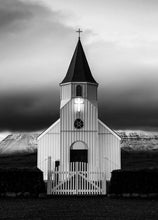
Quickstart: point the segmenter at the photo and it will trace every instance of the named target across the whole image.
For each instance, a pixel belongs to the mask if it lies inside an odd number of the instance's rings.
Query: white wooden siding
[[[110,181],[112,169],[113,170],[122,168],[121,167],[121,154],[120,143],[120,139],[117,135],[113,133],[105,126],[99,121],[98,120],[99,132],[99,143],[100,165],[102,173],[104,170],[106,173],[106,179]]]
[[[120,142],[120,138],[113,134],[109,128],[98,120],[98,127],[99,133],[97,130],[93,130],[87,131],[88,130],[76,131],[72,132],[67,130],[62,132],[62,136],[61,145],[63,149],[62,153],[60,153],[60,120],[58,120],[54,127],[53,124],[50,129],[47,129],[47,133],[43,133],[45,134],[38,140],[38,168],[44,172],[44,177],[45,181],[47,178],[48,160],[48,156],[51,156],[52,160],[52,170],[54,170],[54,164],[56,160],[62,161],[61,166],[62,164],[61,171],[69,171],[70,154],[70,150],[71,144],[78,140],[83,141],[87,144],[88,148],[88,171],[97,171],[106,172],[106,179],[110,181],[112,170],[121,168],[121,157]]]
[[[62,108],[68,101],[69,103],[70,98],[71,100],[71,95],[72,85],[70,84],[65,84],[67,85],[62,85],[60,89],[60,108]]]
[[[97,86],[95,85],[88,84],[87,87],[87,99],[92,100],[97,100]]]
[[[84,131],[98,131],[98,119],[97,121],[98,115],[98,111],[97,107],[92,104],[89,100],[85,99],[83,104],[81,104],[81,112],[79,112],[75,111],[76,106],[75,101],[75,99],[71,99],[61,110],[60,112],[61,122],[61,131],[77,131],[79,130],[74,128],[74,123],[75,119],[79,117],[80,118],[83,120],[84,124],[83,128],[81,128],[79,132]]]
[[[78,83],[72,83],[62,84],[60,90],[61,88],[61,93],[60,91],[61,96],[61,100],[69,99],[77,97],[76,96],[76,87],[77,85],[81,85],[82,87],[82,97],[84,98],[88,98],[90,100],[97,100],[97,85],[88,83],[80,82],[76,82]]]
[[[110,180],[112,170],[121,168],[121,157],[120,142],[120,138],[117,134],[98,119],[98,111],[97,100],[94,99],[97,98],[97,93],[93,85],[88,85],[84,84],[84,96],[88,94],[89,98],[84,98],[84,102],[79,113],[75,110],[76,106],[75,102],[75,98],[71,98],[71,86],[75,89],[75,84],[71,85],[68,84],[61,87],[61,95],[63,99],[61,100],[60,119],[46,130],[44,133],[39,136],[38,141],[38,166],[44,173],[44,179],[48,178],[47,177],[48,163],[48,157],[51,156],[52,160],[52,170],[54,169],[55,161],[60,159],[60,172],[69,171],[70,161],[70,148],[73,143],[77,141],[83,141],[88,147],[88,170],[91,171],[98,172],[96,171],[106,172],[106,179]],[[83,120],[84,124],[83,128],[79,129],[74,129],[74,122],[76,118],[80,118]],[[92,90],[96,94],[95,98],[91,97]]]
[[[61,158],[61,171],[68,171],[69,169],[70,157],[70,148],[72,144],[76,141],[82,141],[86,143],[88,147],[88,162],[89,170],[95,169],[99,169],[98,165],[99,155],[98,157],[99,152],[98,147],[98,111],[97,107],[92,104],[89,100],[85,99],[84,100],[83,108],[81,112],[77,113],[74,108],[75,108],[75,99],[73,99],[67,103],[61,110],[61,116],[60,114],[61,119],[60,124],[61,122],[61,150],[60,154]],[[84,124],[83,128],[79,129],[75,129],[74,126],[74,122],[77,117],[78,119],[78,117],[82,119],[84,123]]]
[[[51,127],[51,129],[48,129],[46,133],[44,133],[44,135],[39,136],[38,140],[38,144],[37,163],[38,168],[42,170],[44,174],[44,178],[45,180],[47,179],[48,161],[48,157],[51,156],[52,160],[52,169],[54,169],[55,162],[56,160],[60,160],[60,120],[58,120],[56,124],[55,122]]]
[[[60,89],[62,91],[60,92],[61,96],[60,99],[63,100],[67,99],[71,99],[71,86],[72,88],[71,84],[65,84],[67,85],[62,85]]]

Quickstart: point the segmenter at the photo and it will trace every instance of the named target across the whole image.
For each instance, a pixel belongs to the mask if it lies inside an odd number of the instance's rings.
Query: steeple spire
[[[96,84],[98,84],[93,77],[90,70],[85,54],[80,40],[80,35],[81,31],[80,28],[77,32],[79,33],[79,36],[77,45],[71,61],[66,75],[64,79],[61,83],[61,84],[71,82],[86,82]]]

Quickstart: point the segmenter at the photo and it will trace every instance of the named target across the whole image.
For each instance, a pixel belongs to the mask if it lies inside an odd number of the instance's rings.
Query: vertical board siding
[[[97,171],[106,172],[106,180],[110,180],[112,170],[121,168],[120,147],[120,140],[115,136],[106,128],[102,124],[98,123],[99,133],[96,129],[96,123],[91,121],[93,130],[86,131],[85,127],[82,131],[78,131],[72,132],[66,126],[66,131],[62,131],[60,136],[60,120],[55,126],[38,141],[38,168],[44,172],[44,177],[45,181],[47,178],[48,160],[48,156],[52,156],[52,170],[54,170],[54,165],[56,160],[60,160],[62,167],[59,169],[62,171],[69,171],[70,153],[70,148],[73,143],[78,140],[82,141],[86,143],[88,147],[88,171]],[[62,152],[60,152],[60,140],[61,141]],[[66,119],[68,124],[69,120]],[[89,128],[87,124],[87,128]]]
[[[113,170],[122,168],[121,167],[121,153],[120,144],[120,140],[106,128],[101,124],[99,122],[99,141],[100,155],[104,155],[100,157],[101,171],[105,171],[106,173],[106,179],[110,181],[112,169]]]
[[[48,162],[48,157],[51,156],[51,169],[54,170],[55,161],[60,159],[60,172],[65,172],[69,171],[70,165],[70,148],[72,144],[76,141],[83,141],[88,147],[88,171],[100,172],[106,172],[106,179],[110,180],[112,170],[121,168],[121,162],[120,141],[118,137],[109,129],[102,122],[98,121],[98,112],[97,101],[84,98],[84,103],[82,107],[80,112],[77,112],[75,108],[76,108],[75,99],[73,98],[69,100],[67,99],[71,94],[71,85],[65,85],[65,88],[63,85],[61,90],[61,94],[63,105],[61,105],[60,114],[60,120],[51,127],[38,141],[38,168],[44,172],[44,179],[47,180]],[[83,128],[77,130],[74,126],[74,122],[76,118],[80,118],[83,120],[84,124]],[[87,85],[84,85],[84,95],[86,95],[89,89],[87,91]],[[75,85],[72,85],[72,89],[76,90],[75,89]],[[90,90],[89,95],[90,97]]]
[[[71,84],[66,84],[68,85],[63,85],[61,88],[61,93],[60,91],[61,96],[61,98],[60,96],[61,100],[67,99],[71,99]]]
[[[76,195],[80,194],[101,195],[105,195],[106,193],[106,181],[105,172],[101,172],[87,171],[87,164],[85,163],[79,162],[75,162],[70,164],[70,171],[60,171],[56,170],[52,172],[50,170],[48,178],[47,189],[47,193],[49,194],[62,195],[64,194],[69,195],[71,194]]]
[[[69,103],[70,98],[71,100],[71,95],[72,85],[70,84],[65,84],[67,85],[62,85],[60,89],[60,98],[61,102],[60,100],[60,105],[61,109],[68,101]]]
[[[92,100],[97,100],[97,86],[96,85],[92,85],[88,84],[87,87],[87,99]]]
[[[78,129],[75,129],[74,126],[74,122],[76,118],[80,118],[84,121],[84,125],[83,128],[80,129],[80,133],[82,131],[98,131],[98,121],[97,119],[98,115],[98,111],[97,107],[92,104],[86,99],[84,99],[84,102],[85,103],[81,104],[81,112],[77,112],[76,109],[75,99],[71,99],[63,108],[62,107],[60,112],[61,120],[61,131],[78,131]]]
[[[44,180],[48,179],[47,178],[48,162],[48,158],[50,155],[52,160],[51,163],[52,169],[54,169],[55,162],[56,160],[60,160],[60,121],[46,133],[43,137],[38,140],[38,151],[37,155],[38,161],[38,168],[42,170],[44,175]]]
[[[61,145],[62,149],[61,150],[61,162],[62,168],[61,166],[61,171],[67,171],[69,170],[70,156],[70,148],[73,143],[78,140],[83,141],[88,147],[88,164],[89,170],[93,170],[97,169],[98,171],[99,167],[97,163],[98,161],[98,149],[97,144],[98,146],[97,139],[97,132],[91,132],[84,134],[84,132],[80,133],[81,132],[75,132],[74,135],[70,132],[69,134],[66,132],[62,132],[62,136]]]
[[[83,108],[81,108],[81,112],[76,112],[75,107],[75,99],[71,99],[60,111],[61,115],[61,122],[60,120],[61,126],[61,153],[60,151],[61,157],[61,171],[68,171],[69,169],[70,155],[70,148],[72,144],[76,141],[83,141],[88,147],[88,164],[89,170],[99,169],[98,160],[99,162],[98,139],[98,110],[96,106],[92,104],[89,100],[85,99],[84,100]],[[77,130],[74,126],[74,122],[76,118],[80,118],[83,120],[84,124],[83,128]]]

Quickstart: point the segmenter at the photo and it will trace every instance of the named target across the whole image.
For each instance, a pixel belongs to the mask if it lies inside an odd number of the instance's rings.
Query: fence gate
[[[48,194],[56,194],[61,195],[65,194],[70,195],[84,195],[88,194],[93,195],[100,194],[105,195],[106,193],[106,182],[105,173],[101,172],[97,172],[89,171],[87,169],[87,163],[77,162],[72,162],[74,163],[70,163],[70,171],[63,171],[63,172],[56,170],[52,172],[48,172],[47,193]]]

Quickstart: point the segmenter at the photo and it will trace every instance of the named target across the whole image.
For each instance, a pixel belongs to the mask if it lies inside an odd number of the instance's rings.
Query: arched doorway
[[[84,142],[80,141],[77,141],[73,143],[70,148],[70,162],[81,162],[88,163],[88,150],[87,146]]]

